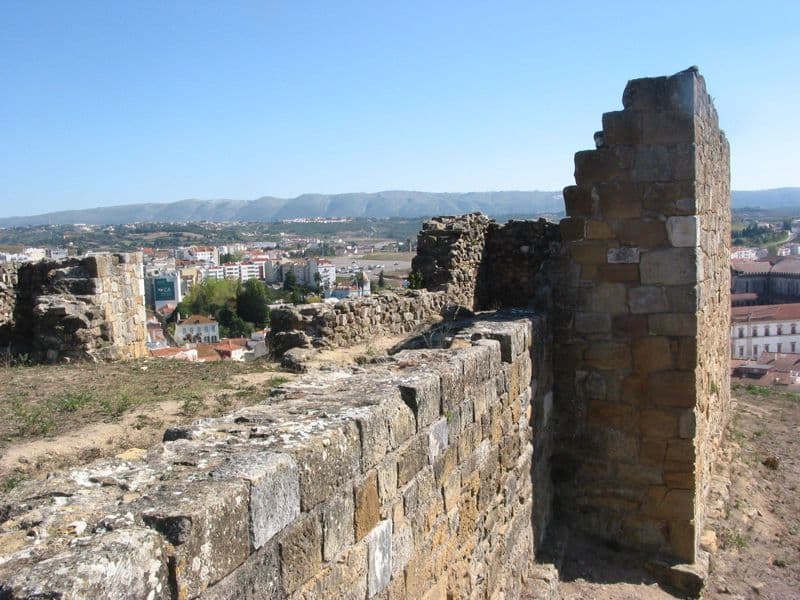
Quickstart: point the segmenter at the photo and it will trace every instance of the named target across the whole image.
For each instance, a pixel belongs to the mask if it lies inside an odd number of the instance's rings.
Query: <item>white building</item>
[[[308,260],[308,265],[311,283],[308,285],[316,285],[318,279],[320,287],[324,290],[332,289],[336,283],[336,267],[329,261],[322,259],[313,258]]]
[[[200,315],[193,315],[188,318],[176,324],[174,338],[177,343],[192,342],[214,343],[219,341],[219,326],[215,319]]]
[[[800,303],[787,304],[733,307],[731,314],[731,350],[733,359],[757,359],[763,352],[784,353],[793,353],[800,352]]]
[[[755,248],[743,247],[739,247],[735,246],[731,248],[731,260],[757,260],[759,257],[759,249]]]

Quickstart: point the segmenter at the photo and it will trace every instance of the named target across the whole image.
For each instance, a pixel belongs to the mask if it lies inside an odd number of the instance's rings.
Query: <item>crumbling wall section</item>
[[[727,251],[730,228],[728,169],[728,148],[701,76],[693,68],[672,76],[629,81],[623,96],[624,110],[603,115],[603,131],[595,135],[598,149],[575,154],[575,185],[564,189],[567,216],[560,225],[568,256],[556,306],[556,390],[560,435],[554,466],[559,510],[576,527],[625,545],[694,562],[713,447],[719,442],[728,402],[728,374],[729,281]]]
[[[250,598],[327,598],[520,597],[524,581],[530,590],[536,579],[533,558],[550,520],[549,428],[552,380],[546,320],[530,314],[513,313],[474,321],[459,334],[458,349],[402,351],[387,363],[304,376],[257,404],[222,417],[167,431],[163,442],[143,456],[130,453],[50,476],[46,481],[24,483],[8,494],[0,512],[0,596],[7,598],[56,597],[245,599]],[[553,591],[552,581],[541,581],[541,589]]]
[[[475,310],[480,307],[477,292],[481,266],[486,261],[485,252],[485,243],[487,231],[492,221],[480,212],[467,215],[437,217],[424,222],[422,230],[418,235],[417,254],[412,261],[412,273],[421,273],[426,288],[431,291],[441,291],[446,293],[451,301],[470,310]]]
[[[45,261],[21,265],[18,271],[17,298],[14,310],[14,327],[13,336],[16,346],[38,360],[55,362],[67,359],[90,360],[116,360],[142,357],[146,355],[146,321],[141,253],[105,254],[56,262]]]

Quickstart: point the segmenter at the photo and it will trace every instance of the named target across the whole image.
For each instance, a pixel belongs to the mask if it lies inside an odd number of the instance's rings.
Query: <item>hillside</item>
[[[322,194],[305,194],[289,200],[267,196],[252,200],[232,200],[228,199],[206,200],[189,199],[170,203],[135,204],[53,212],[39,215],[0,218],[0,227],[22,227],[36,225],[61,225],[79,223],[103,225],[139,222],[254,221],[265,222],[307,217],[411,218],[447,214],[460,214],[479,211],[492,216],[514,215],[525,216],[562,212],[564,207],[561,191],[510,191],[455,193],[437,193],[406,191],[384,191],[373,193]],[[733,191],[732,208],[756,207],[767,210],[788,208],[790,212],[800,212],[800,188],[779,188],[759,191]]]

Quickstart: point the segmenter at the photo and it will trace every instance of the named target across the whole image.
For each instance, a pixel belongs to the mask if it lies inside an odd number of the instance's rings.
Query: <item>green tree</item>
[[[193,314],[208,315],[214,315],[231,301],[235,302],[240,286],[239,280],[224,280],[206,280],[193,286],[178,306],[178,310],[182,316],[189,316]]]
[[[382,269],[379,274],[378,280],[377,284],[379,288],[384,288],[385,286],[385,277],[384,272]]]
[[[265,326],[269,318],[268,299],[265,285],[260,281],[256,279],[250,279],[245,284],[237,296],[237,313],[243,320],[251,323],[260,328]]]
[[[297,278],[294,270],[290,268],[285,274],[283,284],[283,289],[287,291],[294,291],[297,286]]]
[[[414,271],[409,274],[408,279],[410,289],[421,289],[425,287],[424,278],[422,273],[418,271]]]

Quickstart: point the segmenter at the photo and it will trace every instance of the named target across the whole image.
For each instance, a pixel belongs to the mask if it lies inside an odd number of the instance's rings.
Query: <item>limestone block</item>
[[[292,596],[293,600],[320,600],[330,598],[346,600],[365,600],[367,593],[367,558],[368,550],[366,544],[359,544],[351,548],[348,548],[337,561],[328,567],[322,569],[314,578],[307,582]]]
[[[446,418],[442,418],[431,425],[429,431],[429,441],[428,446],[429,458],[429,462],[432,466],[436,459],[449,445],[448,438],[448,422]]]
[[[672,246],[677,247],[693,247],[697,244],[699,223],[696,216],[674,216],[668,218],[666,223],[669,240]]]
[[[691,408],[695,406],[696,400],[695,377],[694,372],[688,371],[675,371],[652,372],[647,379],[647,400],[655,405],[682,408]]]
[[[608,313],[602,312],[577,312],[574,317],[575,321],[575,330],[580,333],[598,333],[609,332],[611,329],[611,317]]]
[[[331,490],[341,486],[361,471],[361,446],[358,428],[354,422],[349,421],[335,426],[305,441],[300,445],[287,448],[287,452],[293,455],[297,463],[300,476],[300,488],[301,510],[306,512],[322,501],[326,499]]]
[[[441,386],[439,376],[434,373],[420,373],[413,376],[404,378],[399,386],[402,399],[412,410],[416,418],[418,431],[422,429],[438,418],[441,413]]]
[[[665,291],[662,287],[656,286],[637,286],[628,289],[628,301],[631,312],[635,314],[643,314],[667,312],[669,308]]]
[[[593,312],[605,312],[611,314],[623,314],[628,312],[627,295],[627,289],[625,285],[621,283],[599,283],[592,289],[582,290],[583,297],[581,301],[581,305],[586,311]]]
[[[429,439],[427,434],[423,433],[416,436],[410,440],[402,447],[398,451],[397,467],[398,477],[398,485],[402,486],[409,482],[424,466],[428,464],[428,445]]]
[[[673,336],[692,336],[697,334],[697,319],[694,314],[680,313],[661,313],[647,316],[647,324],[649,333],[654,335]]]
[[[589,346],[584,355],[584,359],[587,365],[599,369],[619,369],[630,368],[632,360],[630,347],[627,343],[615,342],[598,342]]]
[[[248,453],[231,457],[211,475],[222,477],[240,477],[249,483],[250,538],[254,549],[259,548],[300,514],[299,474],[295,460],[290,455],[274,453]]]
[[[143,498],[130,507],[138,521],[159,532],[171,545],[170,554],[174,556],[176,584],[179,598],[190,598],[196,596],[210,585],[220,580],[243,562],[249,554],[250,546],[248,487],[244,482],[224,481],[200,481],[187,484],[171,484]]]
[[[674,368],[674,362],[672,356],[671,344],[669,338],[656,336],[639,337],[634,340],[632,345],[633,359],[633,366],[636,371],[642,373],[647,373],[656,371],[667,370]]]
[[[323,560],[330,562],[335,558],[344,547],[354,542],[354,500],[352,490],[348,484],[344,489],[332,494],[331,498],[324,503],[321,512],[323,543]]]
[[[391,578],[392,558],[392,524],[390,520],[383,520],[369,534],[367,539],[368,549],[368,574],[367,578],[369,599],[373,597],[385,589],[389,584]]]
[[[407,404],[403,402],[399,393],[393,389],[388,397],[380,398],[380,403],[367,409],[355,418],[361,435],[362,469],[370,469],[379,463],[389,451],[393,450],[414,434],[416,429],[415,416]]]
[[[290,594],[299,588],[319,571],[322,563],[322,533],[320,523],[315,515],[304,514],[281,533],[278,540],[280,549],[281,577],[283,589],[286,593]]]
[[[275,537],[272,540],[260,548],[254,553],[241,565],[223,579],[205,590],[198,598],[202,600],[281,600],[286,598],[282,587],[279,548]]]
[[[642,255],[640,265],[641,280],[643,284],[677,285],[692,284],[696,281],[697,274],[696,253],[694,248],[665,248],[667,249],[650,250]]]
[[[158,533],[145,529],[123,529],[102,534],[89,540],[77,540],[71,548],[57,555],[22,569],[11,570],[9,575],[0,585],[0,590],[7,598],[103,598],[111,600],[123,600],[129,598],[162,598],[170,595],[166,544]],[[4,567],[14,567],[12,563]]]
[[[607,262],[613,264],[628,264],[639,263],[640,259],[640,248],[635,246],[624,246],[616,248],[609,248],[607,252]]]
[[[355,508],[354,519],[356,541],[360,541],[374,526],[379,521],[380,505],[378,490],[378,480],[377,471],[373,470],[366,474],[364,478],[356,483],[354,487]]]

